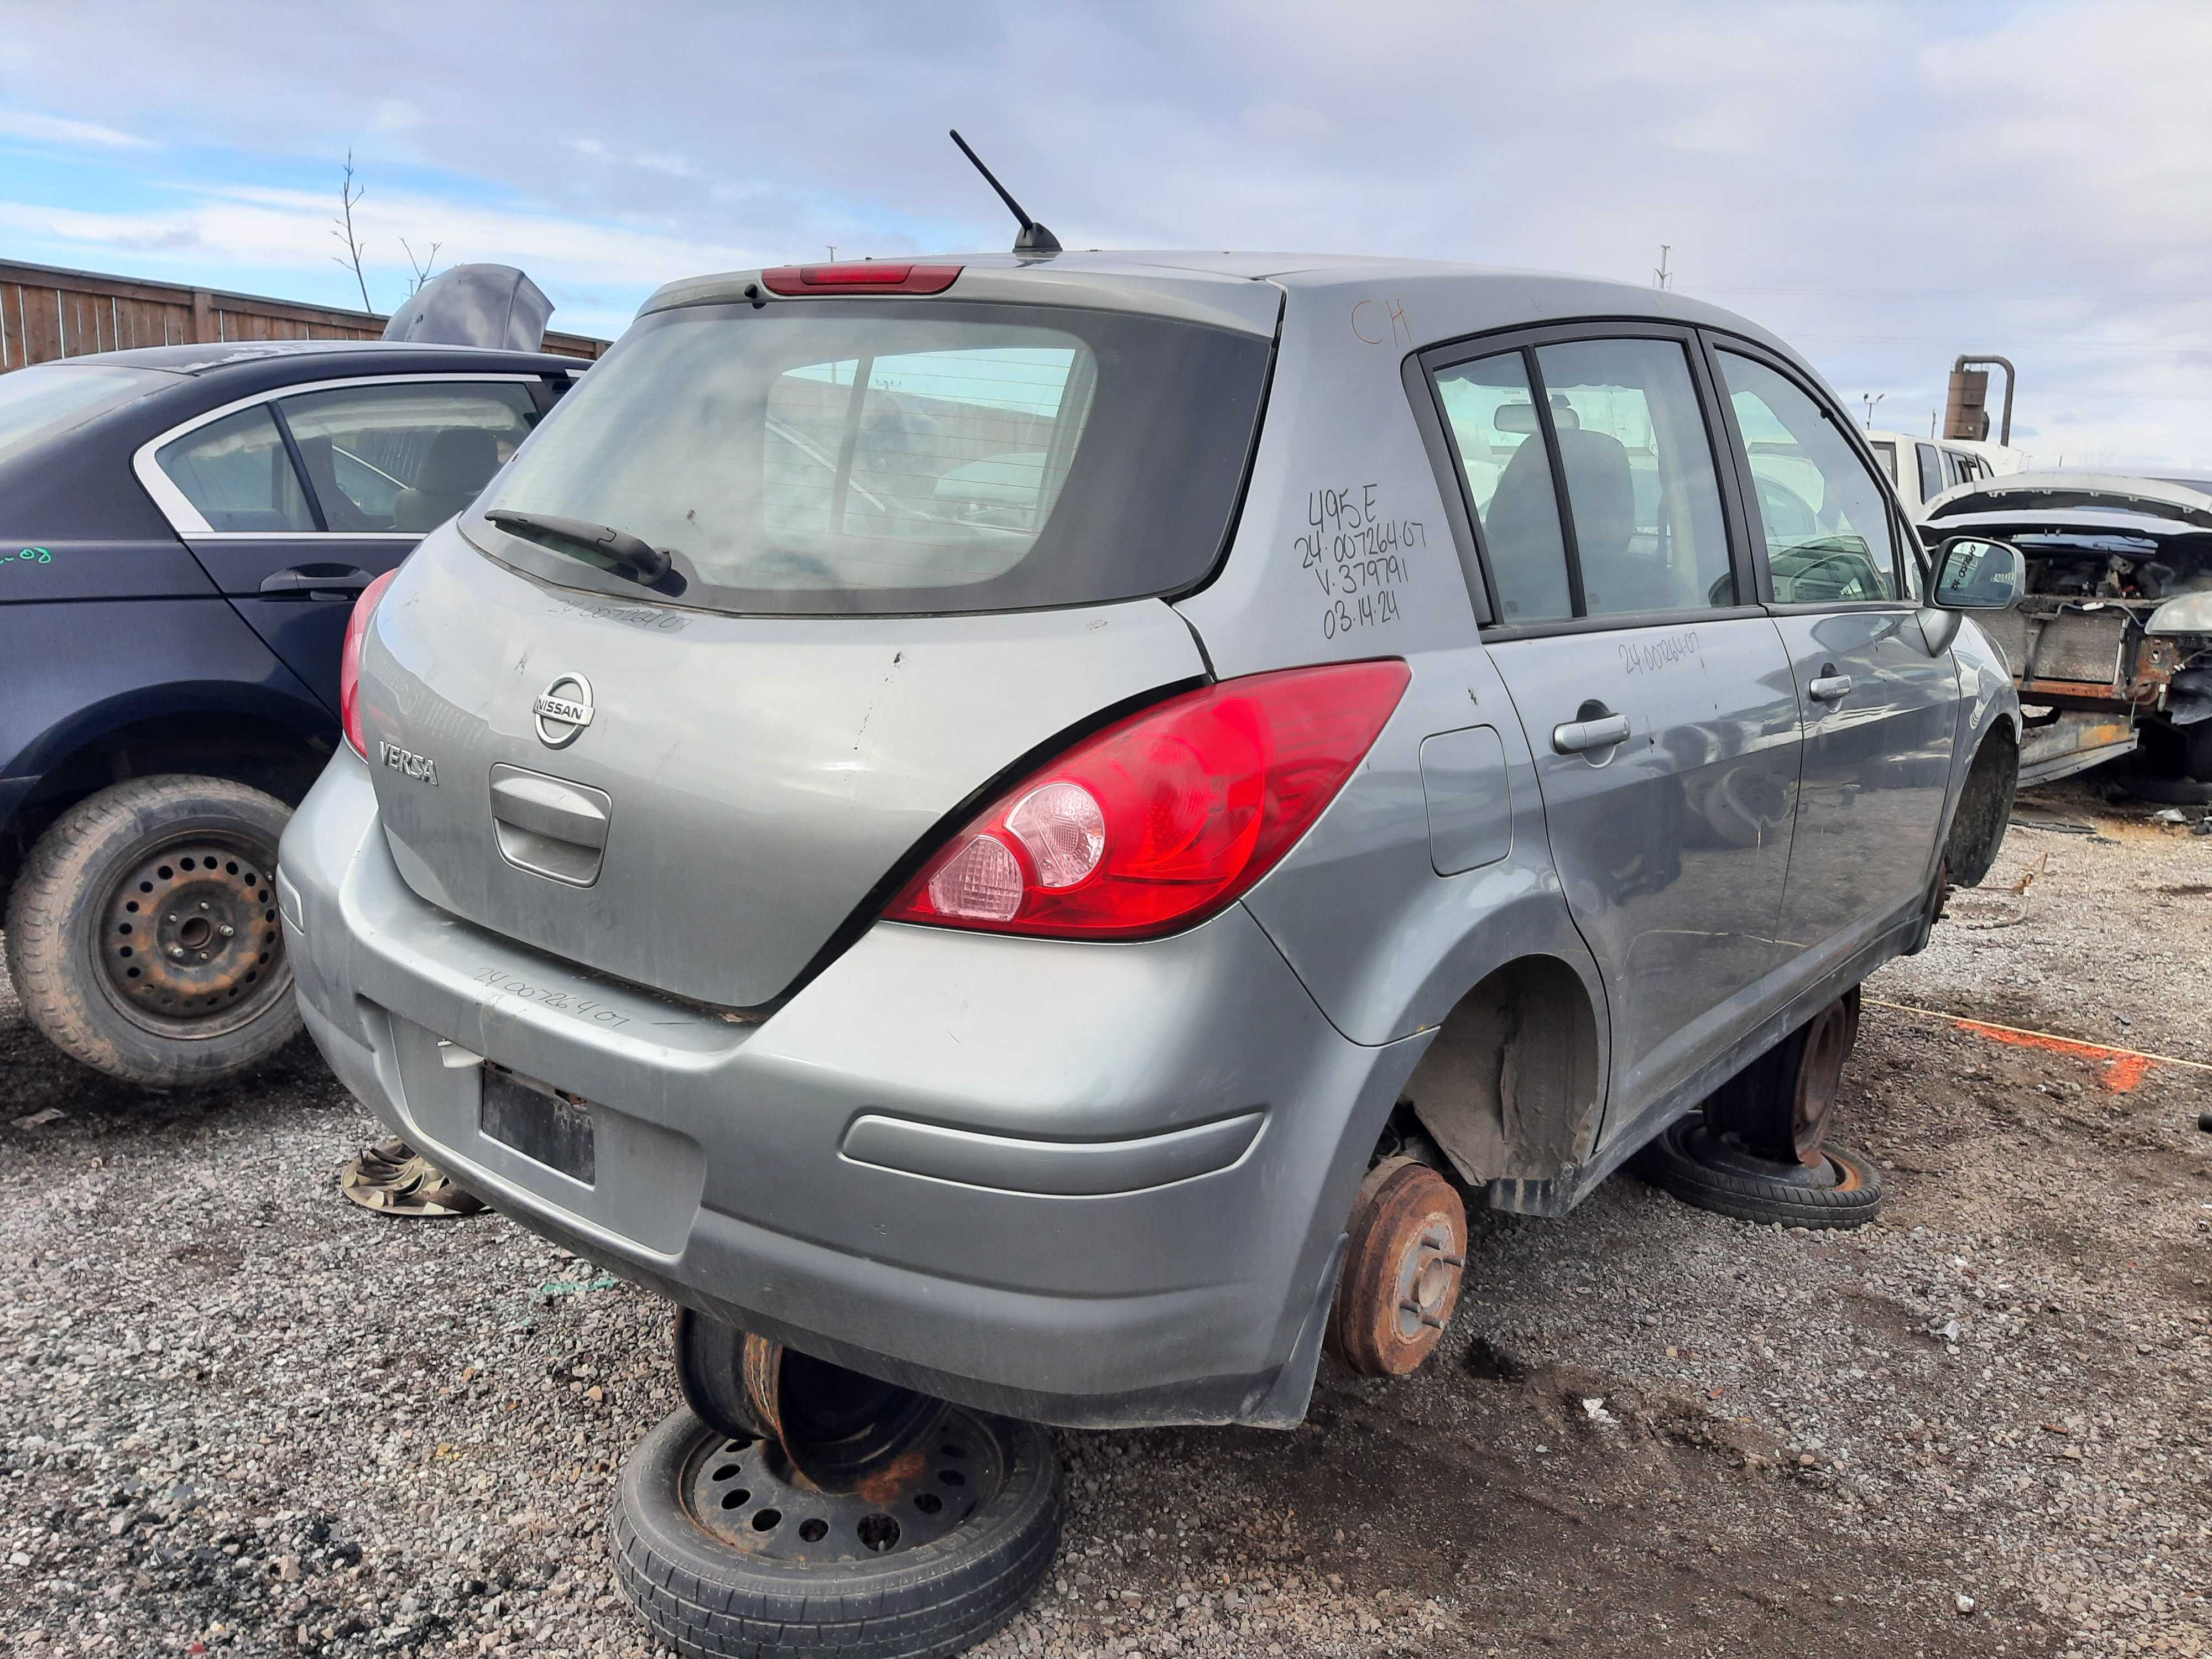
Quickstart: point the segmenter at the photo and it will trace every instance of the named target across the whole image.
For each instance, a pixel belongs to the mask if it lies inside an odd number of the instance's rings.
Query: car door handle
[[[1815,701],[1828,703],[1838,702],[1850,693],[1854,682],[1850,676],[1836,672],[1833,665],[1825,665],[1821,675],[1812,679],[1808,685],[1808,695]]]
[[[289,597],[320,600],[356,599],[373,580],[368,572],[354,566],[322,563],[295,566],[268,574],[259,584],[259,592],[265,596],[276,598]]]
[[[1613,747],[1626,740],[1631,732],[1627,717],[1616,713],[1555,725],[1552,735],[1553,748],[1562,756]]]

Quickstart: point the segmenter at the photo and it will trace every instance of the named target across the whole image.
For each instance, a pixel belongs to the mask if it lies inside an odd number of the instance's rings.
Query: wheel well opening
[[[2006,834],[2018,778],[2019,759],[2017,744],[2008,723],[2001,721],[1981,740],[1963,787],[1945,849],[1948,882],[1956,887],[1977,886],[1993,866]]]
[[[131,778],[172,773],[221,778],[259,789],[296,806],[333,752],[328,739],[303,734],[267,717],[221,711],[156,716],[103,732],[86,741],[45,769],[39,783],[0,832],[0,891],[9,885],[31,846],[53,821],[76,802],[106,787]]]
[[[1406,1086],[1416,1115],[1462,1177],[1472,1184],[1502,1179],[1541,1180],[1555,1177],[1580,1151],[1577,1139],[1595,1120],[1598,1079],[1597,1029],[1594,1008],[1577,974],[1556,957],[1532,957],[1510,963],[1486,976],[1453,1008]]]

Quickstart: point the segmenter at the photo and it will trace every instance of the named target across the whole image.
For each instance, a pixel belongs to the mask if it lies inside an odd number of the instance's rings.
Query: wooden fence
[[[61,358],[136,347],[183,343],[297,339],[374,339],[380,337],[386,319],[369,313],[0,260],[0,372]],[[549,331],[543,343],[547,352],[588,359],[599,357],[609,343],[587,337]]]

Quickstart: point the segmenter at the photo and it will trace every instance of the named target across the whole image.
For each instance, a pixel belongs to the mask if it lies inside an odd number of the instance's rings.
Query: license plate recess
[[[595,1134],[590,1104],[542,1082],[523,1077],[488,1062],[483,1066],[479,1120],[483,1133],[539,1164],[589,1186],[596,1182]]]

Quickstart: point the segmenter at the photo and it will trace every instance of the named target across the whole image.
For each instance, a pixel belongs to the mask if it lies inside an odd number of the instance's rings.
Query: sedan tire
[[[283,801],[237,781],[177,774],[129,780],[94,793],[62,813],[33,846],[10,896],[5,916],[7,968],[32,1023],[57,1046],[89,1066],[141,1087],[201,1086],[233,1079],[270,1058],[301,1030],[275,896],[276,845],[290,814]]]
[[[1733,1137],[1715,1135],[1698,1115],[1676,1120],[1643,1151],[1631,1166],[1640,1177],[1690,1205],[1747,1222],[1836,1230],[1864,1225],[1879,1215],[1882,1195],[1880,1176],[1871,1158],[1823,1146],[1815,1165],[1772,1160],[1748,1152]]]
[[[1018,1613],[1049,1571],[1057,1552],[1064,1506],[1062,1480],[1048,1436],[1037,1426],[954,1409],[929,1443],[850,1495],[823,1494],[791,1469],[774,1443],[727,1437],[679,1409],[651,1431],[625,1461],[609,1529],[617,1582],[659,1640],[688,1659],[756,1659],[785,1654],[854,1656],[854,1659],[939,1659],[979,1643]]]

